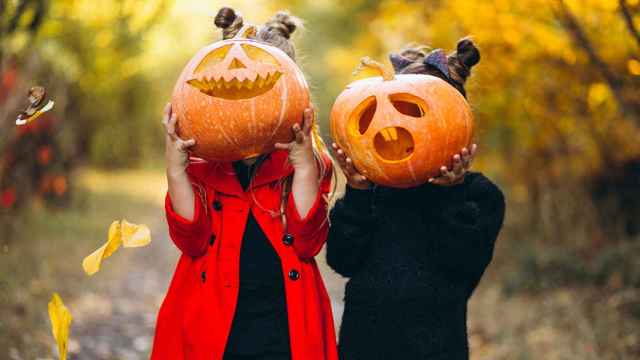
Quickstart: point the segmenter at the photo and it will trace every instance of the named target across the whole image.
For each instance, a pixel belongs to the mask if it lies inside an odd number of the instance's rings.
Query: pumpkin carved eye
[[[397,111],[405,115],[413,117],[420,118],[425,115],[425,110],[426,105],[424,101],[413,95],[405,93],[400,93],[396,94],[393,94],[388,97],[390,101]]]
[[[360,103],[352,113],[349,127],[351,132],[355,135],[356,134],[364,135],[368,129],[372,121],[376,111],[377,107],[377,101],[375,96],[370,96]]]
[[[241,46],[248,58],[252,60],[260,63],[267,64],[275,66],[280,66],[280,65],[276,58],[267,52],[259,48],[246,44],[241,44]]]
[[[194,71],[194,73],[199,73],[210,67],[214,66],[219,63],[222,62],[227,55],[232,46],[233,45],[229,44],[216,49],[210,52],[199,64]]]

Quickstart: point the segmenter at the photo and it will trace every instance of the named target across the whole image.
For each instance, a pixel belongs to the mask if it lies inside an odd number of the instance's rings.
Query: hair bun
[[[223,39],[229,39],[234,37],[239,31],[243,26],[243,18],[233,9],[229,7],[222,7],[218,12],[215,17],[214,22],[215,26],[222,29]]]
[[[279,11],[274,17],[267,25],[271,25],[271,27],[276,28],[284,37],[288,39],[293,32],[301,25],[301,20],[296,17],[291,15],[284,11]]]
[[[478,49],[472,40],[468,38],[464,38],[458,42],[457,47],[457,55],[458,59],[465,67],[470,68],[477,64],[480,60],[480,53]]]
[[[233,8],[227,7],[222,7],[218,12],[214,20],[216,27],[220,28],[225,29],[231,26],[236,19],[237,15]]]

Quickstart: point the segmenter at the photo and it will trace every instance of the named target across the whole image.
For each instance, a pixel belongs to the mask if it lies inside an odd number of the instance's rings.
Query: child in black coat
[[[339,347],[341,359],[351,360],[400,359],[465,360],[469,357],[466,322],[468,301],[492,257],[495,241],[502,226],[505,209],[504,197],[500,189],[482,174],[467,171],[475,153],[475,145],[454,156],[452,169],[441,168],[442,175],[421,186],[409,189],[396,189],[373,185],[355,169],[350,159],[334,144],[337,159],[349,180],[345,196],[337,202],[331,213],[331,226],[327,244],[327,262],[335,271],[349,278],[345,292],[345,307],[340,334]],[[472,68],[480,59],[479,51],[469,39],[463,39],[458,44],[456,52],[446,57],[440,49],[428,54],[416,49],[409,49],[390,56],[397,73],[433,74],[444,79],[465,95],[464,83]]]

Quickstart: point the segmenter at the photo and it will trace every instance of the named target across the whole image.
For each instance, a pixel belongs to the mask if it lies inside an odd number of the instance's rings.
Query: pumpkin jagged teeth
[[[388,129],[384,129],[380,131],[386,142],[387,141],[391,141],[391,137],[388,131]]]
[[[393,142],[394,141],[398,139],[397,131],[398,130],[394,127],[388,129],[389,134]]]

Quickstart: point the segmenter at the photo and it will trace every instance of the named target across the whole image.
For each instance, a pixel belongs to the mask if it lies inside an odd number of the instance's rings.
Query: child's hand
[[[317,172],[317,166],[313,151],[313,146],[312,142],[311,129],[313,125],[314,115],[313,109],[309,108],[304,111],[302,125],[296,123],[292,127],[295,136],[294,141],[287,143],[279,143],[275,144],[275,149],[287,150],[289,153],[289,160],[297,174],[298,172]]]
[[[344,152],[336,143],[332,143],[332,148],[339,165],[342,169],[345,175],[350,186],[357,189],[368,189],[372,184],[364,175],[360,174],[353,164],[351,158],[347,156]]]
[[[188,149],[196,144],[195,139],[183,140],[178,137],[175,132],[175,127],[177,120],[177,115],[172,112],[171,104],[169,103],[165,106],[163,120],[166,131],[166,141],[165,158],[167,170],[167,174],[170,176],[179,176],[185,173],[188,163]]]
[[[451,186],[463,183],[466,172],[470,169],[471,164],[476,153],[477,148],[477,144],[472,144],[469,151],[466,147],[461,150],[461,153],[453,156],[453,167],[451,171],[445,166],[441,166],[441,175],[437,177],[429,179],[429,183],[444,186]]]

